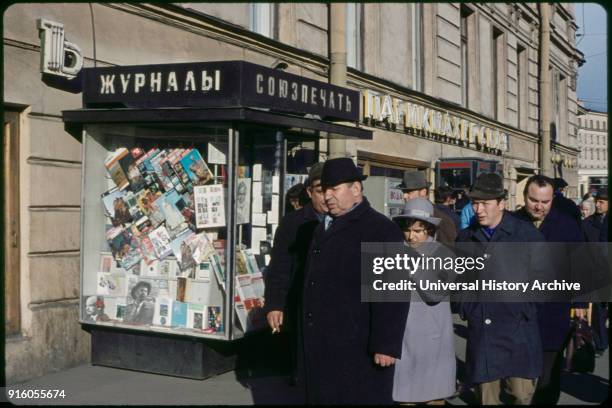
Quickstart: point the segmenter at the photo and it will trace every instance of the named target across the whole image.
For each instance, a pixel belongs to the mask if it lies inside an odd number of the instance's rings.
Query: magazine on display
[[[214,185],[204,186],[194,186],[194,199],[195,205],[196,227],[201,228],[221,227],[225,226],[225,215],[224,194],[223,185],[219,184]]]
[[[205,307],[203,304],[189,303],[188,306],[187,327],[197,330],[204,330],[205,312]]]

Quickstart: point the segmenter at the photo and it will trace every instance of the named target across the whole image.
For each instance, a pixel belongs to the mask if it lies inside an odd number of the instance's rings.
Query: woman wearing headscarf
[[[433,405],[444,405],[444,399],[455,394],[456,370],[453,328],[450,305],[447,292],[411,291],[411,302],[404,335],[401,359],[396,361],[394,377],[393,398],[397,403],[425,403]],[[453,254],[436,240],[436,232],[441,219],[433,217],[433,205],[426,199],[416,198],[407,201],[403,213],[393,218],[403,231],[406,243],[420,255],[444,258]],[[419,281],[427,280],[435,282],[439,279],[448,281],[452,279],[453,271],[440,271],[428,269],[423,269],[411,276],[418,286]]]

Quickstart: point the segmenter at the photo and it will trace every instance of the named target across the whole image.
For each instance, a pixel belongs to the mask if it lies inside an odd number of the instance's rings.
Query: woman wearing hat
[[[425,403],[433,405],[444,405],[444,399],[453,395],[455,391],[456,368],[454,346],[454,337],[450,305],[448,301],[440,301],[446,296],[437,291],[436,294],[413,291],[404,334],[401,360],[397,360],[395,367],[393,391],[393,400],[402,403]],[[441,219],[433,217],[433,206],[427,199],[417,198],[406,202],[404,212],[393,219],[400,227],[404,234],[406,243],[421,255],[444,258],[451,255],[448,250],[436,241],[436,232]],[[430,276],[436,272],[426,269],[420,277],[418,273],[412,276],[418,281],[424,279],[437,280],[438,276]],[[435,298],[435,303],[429,302]]]

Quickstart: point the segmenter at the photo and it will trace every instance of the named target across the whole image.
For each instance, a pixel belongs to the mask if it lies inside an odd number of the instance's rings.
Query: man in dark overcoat
[[[595,205],[596,209],[595,213],[588,217],[583,222],[583,226],[587,242],[599,242],[599,237],[604,217],[608,211],[608,191],[605,187],[597,191],[595,198]]]
[[[309,252],[304,284],[303,301],[303,343],[305,359],[307,402],[311,404],[391,404],[395,358],[401,358],[402,342],[409,303],[361,303],[361,287],[360,258],[361,244],[365,242],[403,242],[403,236],[399,228],[390,220],[373,209],[363,194],[361,181],[365,178],[350,158],[329,159],[324,166],[321,180],[329,213],[323,223],[317,226]]]
[[[557,211],[560,211],[568,215],[577,220],[581,220],[581,213],[580,208],[574,201],[564,196],[565,192],[568,185],[566,181],[562,178],[554,178],[553,180],[554,196],[553,200],[552,205]]]
[[[310,168],[307,183],[307,192],[311,201],[302,208],[287,214],[281,221],[275,234],[270,263],[265,276],[265,309],[269,326],[275,332],[285,331],[289,336],[291,355],[291,367],[293,371],[291,382],[298,381],[297,374],[297,365],[299,346],[300,311],[302,302],[302,294],[305,263],[314,230],[323,219],[327,210],[320,180],[323,166],[323,161],[315,164]]]
[[[466,383],[477,384],[481,403],[487,405],[501,405],[500,392],[503,383],[507,394],[511,396],[514,404],[523,405],[529,404],[535,388],[535,379],[542,373],[542,349],[537,319],[536,305],[531,302],[497,302],[462,302],[460,306],[460,317],[468,322],[468,331],[466,357]],[[541,257],[535,256],[536,246],[532,244],[518,244],[544,242],[544,237],[532,224],[521,220],[505,210],[505,192],[501,177],[493,172],[479,175],[469,195],[476,215],[476,222],[459,233],[457,242],[482,248],[483,254],[489,254],[480,278],[528,282],[535,276],[544,275],[546,267]]]
[[[580,272],[568,270],[572,264],[570,257],[573,249],[577,249],[576,245],[568,244],[563,245],[558,243],[579,243],[584,241],[579,222],[571,215],[558,209],[554,205],[553,180],[545,176],[539,175],[534,175],[527,180],[523,193],[525,206],[514,214],[518,217],[534,224],[544,236],[547,242],[555,243],[554,254],[550,261],[554,266],[554,270],[559,274],[558,279],[569,278],[570,274]],[[557,404],[560,394],[560,382],[563,357],[563,353],[570,330],[570,310],[571,304],[568,298],[568,302],[545,302],[537,303],[539,325],[543,349],[543,374],[539,379],[532,403],[543,404]],[[587,304],[573,304],[577,318],[585,318]]]

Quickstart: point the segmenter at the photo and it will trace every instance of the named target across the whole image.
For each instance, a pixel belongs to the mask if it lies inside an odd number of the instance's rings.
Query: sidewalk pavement
[[[238,405],[267,404],[294,405],[303,403],[303,390],[299,387],[288,386],[287,377],[279,376],[277,371],[260,367],[229,372],[201,381],[98,366],[93,366],[88,364],[51,374],[20,384],[8,387],[4,394],[8,397],[7,390],[63,390],[66,397],[53,399],[22,399],[10,398],[10,402],[16,405]],[[609,351],[597,359],[594,374],[576,374],[564,373],[562,379],[562,394],[559,403],[563,405],[570,404],[590,405],[603,403],[608,397],[609,379]],[[459,372],[464,359],[465,347],[465,325],[455,318],[456,348]],[[447,401],[452,405],[474,405],[476,401],[471,391]]]

